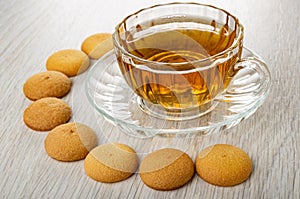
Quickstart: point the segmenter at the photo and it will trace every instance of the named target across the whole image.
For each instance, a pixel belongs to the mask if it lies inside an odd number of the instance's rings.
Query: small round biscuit
[[[216,145],[208,147],[199,153],[196,159],[196,170],[198,174],[202,179],[211,184],[221,186],[233,186],[241,183],[245,181],[250,176],[252,169],[252,164],[251,160],[247,154],[241,149],[231,145],[225,144],[216,144]]]
[[[181,187],[189,181],[190,181],[194,173],[194,165],[192,159],[185,153],[179,150],[175,149],[168,148],[164,148],[153,152],[146,156],[142,161],[140,167],[140,175],[142,180],[145,184],[151,188],[158,190],[173,190]]]
[[[45,131],[50,130],[59,125],[65,123],[69,120],[71,116],[71,112],[72,112],[70,107],[67,103],[60,99],[52,97],[47,97],[49,98],[43,98],[36,101],[35,101],[26,108],[24,112],[23,119],[26,125],[30,128],[34,130],[41,131]]]
[[[60,72],[54,71],[45,71],[47,72],[42,72],[34,75],[29,78],[24,84],[23,87],[23,91],[26,97],[31,100],[36,100],[47,97],[57,97],[59,98],[65,96],[70,90],[71,86],[71,82],[69,78],[64,74]]]
[[[88,37],[84,40],[81,46],[81,50],[87,54],[90,58],[94,59],[98,59],[102,56],[109,51],[113,49],[112,35],[109,33],[97,33],[99,34],[95,34]]]
[[[49,156],[56,160],[69,162],[84,159],[91,149],[97,146],[97,137],[95,132],[89,127],[83,124],[77,123],[66,123],[68,124],[63,124],[56,127],[50,131],[46,138],[44,142],[44,146],[46,151]]]
[[[89,153],[85,159],[84,164],[84,168],[87,175],[91,178],[97,181],[108,183],[118,182],[124,180],[128,178],[136,171],[138,164],[138,158],[136,152],[130,147],[126,145],[117,143],[113,143],[111,144],[107,144],[101,145],[95,148]]]
[[[57,71],[61,72],[70,77],[75,76],[83,72],[89,67],[90,63],[89,57],[83,52],[78,50],[71,49],[67,49],[65,50],[57,51],[48,58],[46,62],[46,66],[47,70],[52,71]]]

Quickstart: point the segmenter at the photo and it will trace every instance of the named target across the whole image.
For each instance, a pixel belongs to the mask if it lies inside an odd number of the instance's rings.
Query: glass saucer
[[[256,54],[247,48],[243,48],[242,57],[243,60],[242,64],[248,63],[247,67],[240,69],[234,77],[228,87],[226,91],[219,95],[214,101],[214,107],[208,113],[182,120],[178,119],[174,120],[163,119],[152,114],[147,113],[141,105],[141,100],[127,85],[120,72],[116,58],[113,51],[109,52],[97,61],[91,68],[88,74],[85,84],[86,93],[90,103],[94,108],[96,114],[101,114],[110,122],[124,130],[124,132],[132,136],[143,138],[151,137],[156,135],[171,136],[188,136],[203,135],[232,127],[250,116],[262,105],[268,94],[271,86],[271,76],[268,67],[264,64],[255,63],[250,61],[255,57],[261,60]]]

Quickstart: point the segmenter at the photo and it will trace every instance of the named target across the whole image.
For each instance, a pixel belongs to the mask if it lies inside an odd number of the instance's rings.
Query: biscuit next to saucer
[[[68,124],[63,124],[56,127],[50,131],[46,138],[44,142],[44,146],[46,151],[49,156],[56,160],[69,162],[84,159],[91,149],[97,146],[98,142],[96,133],[89,127],[83,124],[79,123],[66,123]]]
[[[97,33],[99,34],[95,34],[88,37],[84,40],[81,46],[81,50],[87,54],[90,58],[94,59],[98,59],[102,56],[109,51],[113,49],[112,35],[109,33]]]
[[[90,63],[89,57],[83,52],[78,50],[71,49],[67,49],[65,50],[61,50],[54,53],[47,59],[46,63],[46,67],[48,71],[58,71],[63,73],[69,77],[75,76],[83,72],[89,67]]]
[[[47,72],[42,72],[34,75],[29,78],[24,84],[23,87],[23,91],[26,97],[30,99],[31,100],[36,100],[47,97],[56,97],[60,98],[64,96],[70,91],[71,85],[71,80],[64,74],[60,72],[54,71],[45,71]]]
[[[69,120],[71,116],[71,112],[72,112],[70,107],[67,103],[60,99],[52,97],[47,97],[49,98],[43,98],[36,101],[35,101],[26,108],[24,112],[23,119],[25,124],[30,128],[34,130],[41,131],[46,131],[50,130],[59,125],[65,123]]]
[[[97,181],[102,182],[109,183],[118,182],[126,179],[130,177],[136,170],[138,166],[138,158],[136,152],[130,147],[125,144],[114,143],[108,144],[101,145],[95,148],[89,153],[85,159],[84,164],[84,169],[87,175],[91,178]]]
[[[185,153],[179,150],[170,148],[165,148],[153,152],[146,156],[142,161],[140,165],[140,175],[142,180],[145,184],[151,188],[158,190],[173,190],[178,188],[190,181],[194,173],[194,165],[192,159]]]
[[[208,147],[199,153],[196,159],[196,170],[198,174],[202,179],[211,184],[225,187],[232,186],[239,184],[247,180],[251,173],[252,169],[252,164],[251,160],[247,154],[241,149],[231,145],[225,144],[216,144],[216,145]]]

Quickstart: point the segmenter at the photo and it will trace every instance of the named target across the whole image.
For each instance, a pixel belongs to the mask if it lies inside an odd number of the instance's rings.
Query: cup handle
[[[238,72],[234,75],[227,88],[221,95],[217,97],[217,101],[236,102],[247,100],[251,100],[255,101],[260,94],[267,93],[269,88],[270,88],[271,76],[270,72],[266,64],[262,59],[257,56],[252,56],[243,58],[243,59],[235,64],[234,70]]]

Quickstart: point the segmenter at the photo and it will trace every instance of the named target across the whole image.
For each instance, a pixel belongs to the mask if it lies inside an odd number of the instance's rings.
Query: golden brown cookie
[[[117,143],[113,143],[111,144],[107,144],[101,145],[95,148],[89,153],[85,159],[84,164],[84,168],[87,175],[93,179],[97,181],[103,182],[110,183],[121,181],[126,179],[132,175],[136,171],[138,164],[138,158],[136,152],[130,147],[126,145]]]
[[[140,175],[142,180],[145,184],[151,188],[158,190],[173,190],[178,188],[182,186],[188,182],[192,177],[194,173],[194,165],[192,159],[185,153],[177,149],[168,148],[164,148],[153,152],[146,156],[142,161],[140,167]]]
[[[75,76],[83,72],[89,67],[90,63],[89,57],[83,52],[78,50],[68,49],[67,50],[63,50],[56,52],[49,57],[46,62],[46,66],[47,70],[52,71],[57,71],[61,72],[70,77]]]
[[[47,97],[57,97],[59,98],[65,96],[70,90],[71,86],[71,82],[69,78],[64,74],[60,72],[54,71],[45,71],[47,72],[42,72],[34,75],[29,78],[25,83],[23,86],[23,91],[26,97],[30,99],[31,100],[35,100]]]
[[[41,131],[45,131],[50,130],[59,125],[65,123],[70,119],[71,115],[71,109],[69,105],[67,103],[60,99],[52,97],[48,97],[50,98],[43,98],[36,101],[35,101],[26,108],[24,112],[23,119],[26,125],[30,128],[34,130]]]
[[[113,49],[112,35],[109,33],[97,33],[99,34],[95,34],[88,37],[84,40],[81,46],[81,50],[87,54],[90,58],[94,59],[98,59],[102,56],[109,51]]]
[[[196,170],[198,174],[202,179],[211,184],[221,186],[233,186],[239,184],[243,182],[250,176],[252,169],[252,164],[251,160],[247,154],[241,149],[231,145],[225,144],[216,144],[216,145],[208,147],[199,153],[196,159]]]
[[[65,161],[67,162],[80,160],[85,158],[89,151],[96,147],[98,142],[96,133],[89,127],[83,124],[77,123],[66,123],[68,124],[63,124],[56,127],[50,131],[46,138],[44,142],[44,146],[46,151],[49,156],[57,160],[61,161]]]

